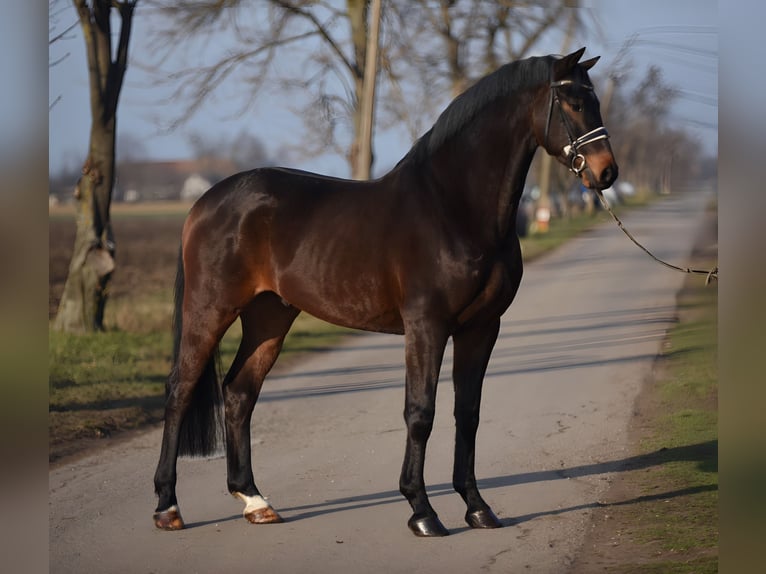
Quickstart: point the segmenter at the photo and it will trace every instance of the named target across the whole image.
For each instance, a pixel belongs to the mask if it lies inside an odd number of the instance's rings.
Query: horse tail
[[[192,391],[188,409],[181,422],[179,430],[179,456],[207,456],[217,453],[221,447],[223,434],[222,397],[221,387],[219,383],[220,361],[220,353],[217,345]],[[185,284],[182,254],[179,250],[177,271],[174,292],[173,335],[173,366],[166,387],[166,400],[179,381],[179,361],[183,315],[182,309]]]

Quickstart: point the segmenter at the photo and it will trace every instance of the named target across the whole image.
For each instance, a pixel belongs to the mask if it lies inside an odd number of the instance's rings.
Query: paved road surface
[[[452,535],[442,539],[417,539],[405,525],[411,511],[397,489],[405,439],[403,419],[403,338],[394,336],[359,334],[335,351],[314,354],[307,361],[271,377],[255,412],[253,432],[257,484],[286,520],[285,524],[253,526],[241,519],[242,504],[226,493],[224,459],[180,461],[178,494],[187,529],[173,534],[155,530],[150,519],[156,501],[151,480],[159,453],[160,431],[151,431],[114,449],[50,471],[50,571],[78,573],[272,572],[283,573],[388,572],[392,573],[565,572],[582,541],[592,509],[627,456],[626,431],[635,397],[650,372],[664,334],[674,321],[675,295],[685,277],[650,261],[609,222],[526,268],[519,295],[505,317],[486,380],[477,450],[477,473],[484,496],[507,527],[491,531],[473,531],[463,523],[464,505],[450,487],[453,437],[450,355],[444,361],[434,431],[428,446],[426,480],[432,503]],[[628,228],[661,256],[682,264],[690,253],[707,197],[698,193],[679,196],[624,217]]]

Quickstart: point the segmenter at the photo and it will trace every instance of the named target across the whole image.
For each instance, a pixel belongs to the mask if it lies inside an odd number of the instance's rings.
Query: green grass
[[[545,253],[550,251],[574,237],[600,223],[607,220],[608,214],[600,211],[591,216],[585,215],[569,219],[556,219],[551,221],[548,232],[542,233],[532,233],[527,237],[521,239],[522,252],[525,262],[531,261]]]
[[[75,442],[81,439],[103,438],[114,433],[138,428],[161,419],[164,393],[164,382],[170,360],[171,339],[170,332],[134,333],[122,331],[111,331],[95,334],[73,335],[50,331],[49,336],[49,436],[51,461],[69,453]]]
[[[165,381],[171,366],[172,337],[170,330],[170,313],[159,311],[160,319],[154,318],[151,322],[168,325],[164,329],[134,332],[116,329],[94,334],[75,335],[49,331],[49,433],[52,461],[69,453],[73,442],[82,439],[103,438],[123,431],[135,429],[162,420]],[[279,363],[293,360],[302,353],[335,345],[350,332],[303,314],[298,317],[285,342]],[[239,322],[228,331],[221,344],[221,358],[224,369],[231,363],[239,343]],[[117,312],[129,303],[119,301],[114,303]]]
[[[673,329],[669,337],[669,347],[665,353],[663,369],[666,374],[658,383],[658,397],[661,415],[657,418],[654,432],[643,441],[643,448],[652,450],[662,448],[669,449],[692,445],[701,445],[688,460],[670,460],[661,464],[655,478],[679,489],[697,489],[697,493],[664,503],[660,519],[643,533],[643,538],[657,540],[665,551],[690,551],[716,548],[718,537],[717,393],[716,320],[717,295],[715,287],[696,286],[684,294],[684,313],[688,318]],[[686,572],[697,572],[693,567]]]
[[[716,285],[706,287],[697,279],[688,283],[679,300],[680,322],[669,333],[665,350],[658,366],[659,375],[652,390],[654,404],[649,428],[640,443],[640,449],[651,463],[643,470],[626,473],[625,482],[636,491],[638,502],[620,510],[627,513],[622,520],[628,524],[631,538],[646,555],[640,564],[624,564],[607,570],[616,573],[641,572],[671,572],[681,574],[718,572],[718,539],[717,324],[717,296]]]

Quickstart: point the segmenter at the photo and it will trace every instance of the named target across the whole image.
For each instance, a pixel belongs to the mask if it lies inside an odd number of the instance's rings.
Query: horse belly
[[[288,272],[279,277],[279,294],[290,304],[322,320],[345,327],[370,331],[403,334],[403,322],[395,298],[386,286],[386,282],[378,275],[344,271],[340,273],[315,272],[306,277]]]

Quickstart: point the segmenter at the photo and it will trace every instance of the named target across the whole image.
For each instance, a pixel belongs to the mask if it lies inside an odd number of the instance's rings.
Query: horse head
[[[587,72],[595,65],[599,57],[579,62],[586,48],[582,48],[553,62],[550,81],[535,108],[535,131],[538,142],[551,155],[555,157],[571,171],[580,178],[586,187],[593,189],[606,189],[617,179],[618,169],[609,141],[608,133],[603,126],[598,100]]]

